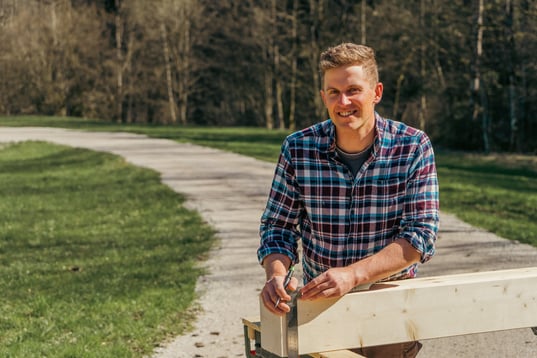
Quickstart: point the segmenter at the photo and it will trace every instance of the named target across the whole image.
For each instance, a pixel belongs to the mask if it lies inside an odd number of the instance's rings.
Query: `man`
[[[303,254],[302,261],[305,285],[300,291],[300,298],[310,300],[326,297],[342,296],[358,285],[414,277],[418,262],[424,263],[433,256],[438,222],[438,186],[433,150],[428,137],[422,132],[401,123],[382,118],[375,110],[375,105],[382,99],[383,85],[379,80],[374,51],[368,47],[349,43],[345,43],[328,49],[320,55],[320,69],[323,81],[321,96],[329,114],[330,119],[290,135],[283,143],[266,208],[262,216],[260,230],[261,242],[257,255],[265,269],[267,281],[261,294],[264,305],[273,313],[281,315],[291,310],[286,302],[291,299],[284,286],[285,276],[290,266],[298,261],[298,243],[301,239]],[[415,356],[420,346],[417,341],[403,344],[377,347],[358,351],[368,357]],[[292,291],[297,289],[297,280],[293,279],[286,288]]]

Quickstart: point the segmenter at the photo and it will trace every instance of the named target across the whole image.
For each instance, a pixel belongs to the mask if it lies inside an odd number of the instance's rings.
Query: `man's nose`
[[[348,98],[350,97],[343,93],[341,93],[339,97],[339,103],[342,105],[347,105],[351,103],[350,99]]]

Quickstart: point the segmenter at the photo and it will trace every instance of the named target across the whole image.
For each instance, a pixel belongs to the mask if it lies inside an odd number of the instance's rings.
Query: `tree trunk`
[[[486,95],[483,86],[481,75],[482,48],[483,36],[483,24],[484,0],[476,0],[475,13],[475,33],[474,72],[474,76],[472,88],[473,92],[473,105],[472,120],[477,121],[481,115],[481,128],[483,144],[483,149],[485,153],[490,152],[489,128],[488,109]]]
[[[284,113],[283,108],[283,98],[281,78],[280,61],[280,57],[278,39],[272,42],[272,44],[273,71],[275,91],[276,91],[275,96],[277,115],[278,125],[279,129],[285,129]],[[278,33],[278,28],[277,26],[278,20],[276,2],[276,0],[272,0],[271,15],[271,34],[273,34],[272,38],[276,37]]]
[[[264,91],[265,91],[264,111],[265,115],[266,128],[270,130],[274,128],[273,111],[273,74],[271,69],[266,68],[265,71],[264,83],[265,87]]]
[[[366,0],[362,0],[361,3],[361,44],[365,45],[366,43]]]
[[[310,28],[310,66],[312,73],[312,77],[314,96],[313,100],[315,108],[315,121],[322,120],[325,112],[324,106],[319,91],[321,88],[321,80],[318,67],[320,51],[319,38],[320,27],[324,16],[323,9],[324,9],[323,0],[310,0],[310,14],[312,22]]]
[[[520,151],[521,149],[519,138],[519,126],[517,114],[517,109],[518,105],[517,100],[517,89],[516,72],[515,68],[517,60],[514,23],[514,0],[506,0],[505,8],[506,12],[505,21],[505,28],[508,52],[507,70],[509,75],[509,94],[510,140],[509,147],[511,151]]]
[[[420,48],[420,73],[421,83],[420,94],[419,115],[418,113],[419,121],[419,126],[421,130],[426,130],[426,123],[427,119],[426,113],[427,109],[426,86],[426,63],[425,61],[427,57],[426,45],[426,41],[425,34],[427,33],[426,29],[425,16],[425,0],[420,0],[420,16],[419,20],[421,33],[422,34]]]
[[[115,114],[117,123],[122,123],[123,82],[123,64],[122,41],[122,34],[121,7],[121,0],[115,0],[116,13],[115,14],[115,30],[116,52],[116,59],[117,63],[116,68],[116,109]]]
[[[180,50],[178,56],[182,55],[179,80],[179,118],[183,126],[187,124],[189,92],[190,72],[190,61],[192,57],[191,30],[191,21],[189,17],[189,7],[196,6],[196,4],[192,4],[192,2],[183,2],[180,6],[180,18],[184,25],[181,32],[182,36],[182,40],[179,45]]]
[[[398,77],[397,79],[395,96],[393,108],[392,117],[395,120],[399,119],[398,118],[399,107],[401,90],[402,84],[405,78],[404,72],[401,72]]]
[[[163,50],[164,60],[166,72],[166,79],[167,87],[168,101],[170,113],[170,119],[172,124],[175,124],[177,122],[177,118],[175,110],[175,103],[173,91],[172,73],[170,59],[170,54],[168,42],[167,37],[166,25],[162,22],[160,26],[163,45]]]
[[[274,67],[275,77],[276,101],[277,115],[278,119],[279,129],[285,129],[284,113],[283,106],[283,98],[282,81],[280,77],[281,70],[280,69],[280,61],[279,46],[275,44],[274,53]]]
[[[296,98],[297,76],[297,70],[298,54],[297,50],[298,34],[298,0],[293,0],[292,20],[292,33],[291,68],[290,93],[289,116],[289,128],[292,132],[296,130],[296,121],[295,117],[296,107]]]
[[[272,0],[270,14],[268,23],[266,26],[266,30],[269,35],[266,42],[265,53],[265,63],[264,90],[265,94],[264,103],[264,108],[266,128],[270,130],[274,128],[273,107],[274,109],[274,92],[273,88],[274,84],[274,66],[275,62],[274,58],[275,42],[274,22],[276,21],[276,0]]]

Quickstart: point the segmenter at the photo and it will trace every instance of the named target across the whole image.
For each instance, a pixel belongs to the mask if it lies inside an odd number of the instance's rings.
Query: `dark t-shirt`
[[[338,147],[336,147],[336,150],[341,161],[341,162],[347,166],[354,176],[356,175],[371,153],[373,145],[358,153],[347,153],[342,150]]]

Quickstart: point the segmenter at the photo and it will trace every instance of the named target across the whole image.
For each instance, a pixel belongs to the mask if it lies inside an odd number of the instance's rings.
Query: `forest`
[[[425,130],[437,146],[448,149],[487,152],[537,153],[537,0],[217,0],[0,0],[0,115],[48,115],[81,117],[108,122],[188,126],[242,126],[295,130],[328,118],[320,97],[319,53],[328,47],[343,42],[363,43],[375,48],[384,95],[376,110],[382,115]]]

